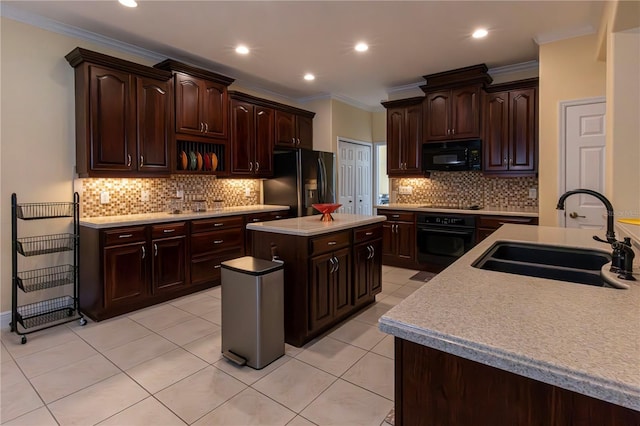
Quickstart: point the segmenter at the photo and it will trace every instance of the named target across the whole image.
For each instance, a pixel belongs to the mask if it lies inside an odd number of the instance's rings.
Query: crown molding
[[[588,35],[596,33],[596,29],[591,25],[587,25],[581,27],[559,31],[547,33],[534,36],[534,41],[539,45],[545,44],[557,41]]]
[[[424,80],[419,82],[415,82],[399,86],[395,86],[388,89],[386,93],[394,93],[417,89],[421,91],[420,86],[424,84]]]
[[[156,62],[166,59],[166,56],[150,50],[126,43],[95,33],[65,24],[28,12],[7,5],[3,2],[0,6],[0,15],[4,17],[49,31],[87,41],[128,53]]]
[[[539,66],[539,60],[533,60],[529,61],[510,65],[488,69],[488,73],[492,76],[513,73],[517,72],[534,70],[538,70]]]

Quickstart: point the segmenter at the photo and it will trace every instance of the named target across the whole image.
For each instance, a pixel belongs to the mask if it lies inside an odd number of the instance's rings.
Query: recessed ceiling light
[[[120,4],[124,5],[124,6],[132,8],[137,7],[138,3],[134,0],[118,0]]]
[[[355,45],[355,50],[359,52],[363,52],[367,51],[369,47],[368,46],[367,44],[363,42],[359,42],[359,43]]]
[[[240,45],[235,48],[236,53],[245,55],[249,53],[249,50],[247,46],[244,45]]]
[[[304,75],[304,79],[308,81],[311,81],[315,79],[315,76],[313,74],[309,73],[308,73]]]
[[[486,37],[488,35],[488,31],[485,29],[481,29],[478,29],[473,32],[472,37],[477,39]]]

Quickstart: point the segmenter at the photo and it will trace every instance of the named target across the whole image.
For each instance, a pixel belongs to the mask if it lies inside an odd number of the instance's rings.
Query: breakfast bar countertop
[[[245,214],[272,212],[278,211],[289,210],[289,206],[273,205],[250,205],[244,206],[225,207],[217,210],[210,210],[203,212],[193,212],[187,211],[177,214],[172,214],[165,212],[110,216],[80,218],[80,226],[99,229],[117,227],[144,225],[148,224],[202,219]]]
[[[610,253],[610,246],[592,240],[592,234],[604,231],[506,224],[381,317],[378,327],[384,332],[403,339],[543,382],[636,410],[640,410],[640,281],[626,281],[630,288],[625,290],[571,283],[527,276],[516,275],[475,268],[471,265],[497,241],[516,241],[559,246],[588,248]],[[640,264],[634,263],[634,276],[640,278]]]
[[[308,216],[274,221],[270,221],[248,224],[246,228],[250,230],[302,236],[310,236],[319,235],[366,225],[382,222],[386,220],[385,216],[362,215],[338,213],[332,213],[333,221],[326,222],[320,221],[321,215]]]

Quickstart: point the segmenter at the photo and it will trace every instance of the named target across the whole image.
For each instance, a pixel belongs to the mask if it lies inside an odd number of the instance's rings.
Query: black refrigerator
[[[335,183],[335,154],[329,152],[315,151],[303,149],[276,151],[274,155],[274,178],[263,181],[263,200],[265,204],[288,205],[293,215],[298,217],[319,214],[311,205],[318,203],[335,203],[336,198]]]

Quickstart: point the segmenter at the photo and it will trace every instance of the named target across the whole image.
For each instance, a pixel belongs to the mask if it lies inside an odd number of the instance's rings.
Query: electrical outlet
[[[530,188],[529,191],[528,197],[531,199],[536,199],[537,197],[537,189],[535,188]]]
[[[150,195],[149,190],[142,190],[141,193],[141,201],[144,202],[149,202],[150,198]]]
[[[246,187],[245,190],[245,197],[251,197],[251,189],[248,187]]]
[[[406,195],[411,195],[413,190],[412,186],[399,186],[399,194]]]
[[[103,204],[108,204],[110,201],[110,195],[108,191],[102,191],[100,194],[100,203]]]
[[[180,189],[176,191],[176,197],[180,198],[184,198],[184,190]]]

